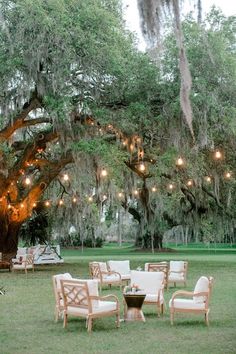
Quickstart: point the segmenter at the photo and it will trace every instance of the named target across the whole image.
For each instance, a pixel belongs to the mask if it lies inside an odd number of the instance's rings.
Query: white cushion
[[[122,274],[121,277],[122,280],[130,280],[131,279],[131,275],[129,274]]]
[[[117,274],[114,274],[110,275],[104,275],[103,278],[103,282],[109,283],[110,282],[119,282],[120,280],[120,276]]]
[[[194,289],[194,294],[202,292],[208,292],[209,290],[209,281],[207,277],[203,276],[201,276],[198,280]],[[202,303],[206,300],[206,296],[193,296],[193,299],[195,303]]]
[[[179,272],[184,271],[184,263],[186,262],[182,261],[170,261],[170,273],[171,271],[175,272]]]
[[[168,281],[184,281],[184,274],[182,273],[170,273],[168,279]]]
[[[116,304],[115,302],[103,301],[99,301],[99,306],[94,308],[93,307],[92,313],[97,313],[108,312],[116,310]],[[74,307],[68,306],[67,310],[68,314],[77,315],[81,315],[79,314],[86,315],[89,313],[88,308],[76,307]]]
[[[89,295],[90,296],[99,296],[98,287],[98,281],[94,279],[85,280],[87,281],[87,283]],[[97,307],[99,306],[99,300],[92,300],[92,306],[93,310]]]
[[[147,294],[144,301],[147,302],[152,302],[156,303],[158,299],[158,295],[151,294]],[[163,293],[161,291],[160,295],[160,299],[159,300],[161,304],[164,303]]]
[[[164,278],[164,273],[162,272],[155,272],[135,271],[131,271],[131,287],[133,284],[137,285],[141,289],[147,294],[157,294],[158,290],[160,290],[162,286]]]
[[[197,303],[192,299],[181,299],[175,298],[173,307],[178,309],[205,309],[205,304],[203,303]],[[172,300],[170,300],[169,303],[169,307],[172,307]]]
[[[66,273],[62,274],[59,274],[54,276],[55,278],[56,286],[58,291],[60,292],[61,290],[61,285],[60,281],[63,280],[72,280],[72,277],[70,273]]]
[[[108,261],[108,264],[111,271],[114,271],[120,273],[121,275],[125,274],[129,274],[130,272],[130,262],[129,260],[121,261],[114,261],[110,260],[112,261]]]

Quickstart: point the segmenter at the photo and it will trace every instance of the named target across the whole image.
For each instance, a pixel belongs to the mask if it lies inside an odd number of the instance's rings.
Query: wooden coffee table
[[[145,318],[141,308],[143,304],[146,294],[142,293],[133,293],[129,292],[131,293],[125,293],[123,294],[124,300],[124,320],[127,321],[140,321],[145,322]]]

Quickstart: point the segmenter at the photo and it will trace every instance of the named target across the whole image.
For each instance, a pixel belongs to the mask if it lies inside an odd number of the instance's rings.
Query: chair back
[[[111,260],[109,261],[108,262],[108,266],[110,271],[112,271],[120,273],[121,275],[125,275],[130,274],[130,262],[129,260],[119,261],[115,261]]]
[[[163,289],[164,285],[164,273],[162,272],[155,272],[135,271],[131,271],[131,287],[133,284],[137,285],[141,289],[147,294],[155,294],[161,289]]]
[[[193,294],[193,299],[195,303],[205,303],[206,307],[208,307],[209,303],[209,299],[211,294],[213,283],[213,277],[211,277],[201,276],[198,280],[195,286],[194,290],[194,294],[203,293],[202,296],[194,296]]]
[[[89,265],[89,271],[92,278],[92,279],[96,279],[101,280],[102,278],[102,274],[103,272],[107,273],[108,271],[107,266],[105,262],[90,262]]]
[[[62,296],[61,282],[60,282],[62,279],[67,280],[72,279],[72,275],[71,277],[70,273],[66,273],[62,274],[59,274],[52,276],[53,286],[54,293],[56,302],[59,306],[60,304],[60,299],[61,301],[63,297]]]
[[[70,309],[74,308],[77,309],[86,310],[90,313],[92,313],[94,309],[99,306],[98,295],[98,282],[95,280],[70,280],[62,279],[60,280],[65,309],[66,308],[70,307]]]
[[[23,261],[24,262],[26,267],[32,266],[33,268],[34,262],[34,255],[32,254],[28,254],[26,255],[25,256],[25,257]]]

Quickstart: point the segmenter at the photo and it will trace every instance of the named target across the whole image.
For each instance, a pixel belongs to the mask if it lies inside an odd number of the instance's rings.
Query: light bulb
[[[63,177],[64,181],[68,181],[69,179],[69,178],[68,174],[64,174]]]
[[[215,153],[215,158],[217,159],[221,159],[222,158],[222,154],[218,149]]]
[[[101,172],[101,176],[104,177],[106,177],[108,173],[107,174],[107,170],[103,168]]]
[[[28,185],[32,184],[31,183],[31,181],[29,177],[28,176],[25,180],[25,184]]]
[[[152,192],[156,192],[157,190],[158,189],[154,186],[153,188],[152,186]]]
[[[144,163],[141,163],[139,166],[139,170],[143,172],[143,170],[144,172],[146,168],[144,164]]]
[[[187,184],[190,188],[193,184],[192,180],[188,180],[187,183]]]
[[[177,160],[176,164],[178,165],[176,166],[183,166],[184,162],[183,158],[179,157]]]

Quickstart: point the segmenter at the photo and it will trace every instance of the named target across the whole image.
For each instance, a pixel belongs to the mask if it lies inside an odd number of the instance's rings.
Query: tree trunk
[[[19,231],[22,224],[22,222],[13,222],[7,223],[5,219],[6,219],[5,213],[4,215],[0,215],[0,251],[2,254],[2,260],[7,261],[11,261],[12,258],[14,258],[17,252],[18,244]]]

